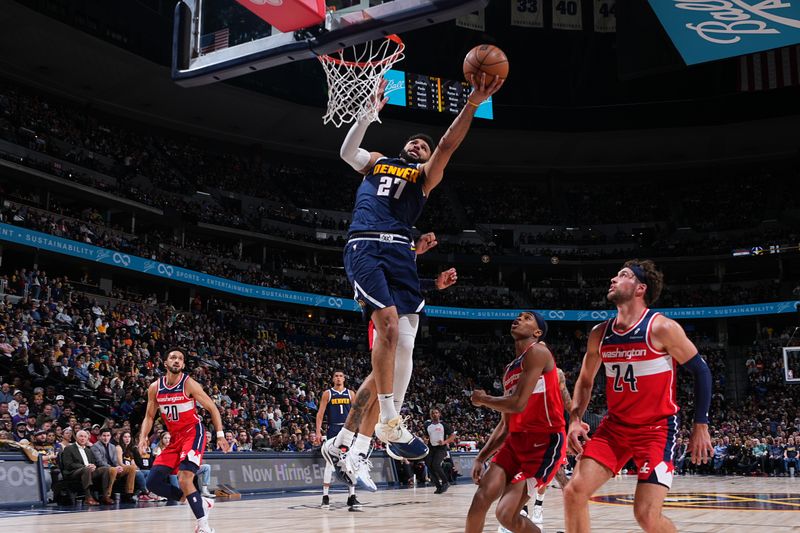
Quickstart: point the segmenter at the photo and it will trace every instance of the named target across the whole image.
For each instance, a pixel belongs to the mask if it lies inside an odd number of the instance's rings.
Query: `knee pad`
[[[409,314],[399,316],[399,333],[397,346],[395,354],[395,368],[393,390],[394,388],[394,399],[395,407],[399,413],[404,402],[404,398],[409,385],[413,369],[413,352],[419,324],[419,315],[415,314]]]

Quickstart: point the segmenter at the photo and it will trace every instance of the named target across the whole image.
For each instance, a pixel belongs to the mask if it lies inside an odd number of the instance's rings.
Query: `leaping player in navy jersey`
[[[147,445],[155,414],[159,409],[163,421],[172,438],[170,444],[155,460],[147,479],[147,489],[159,495],[177,501],[185,497],[197,520],[195,533],[215,533],[208,523],[208,515],[213,505],[213,500],[202,497],[197,485],[196,474],[201,464],[206,445],[206,429],[196,411],[197,402],[211,415],[216,434],[218,447],[225,453],[230,449],[225,436],[221,417],[216,405],[197,382],[184,372],[187,354],[182,348],[172,348],[167,351],[166,365],[167,373],[148,387],[148,403],[139,438],[139,450],[142,455],[148,452]],[[169,476],[177,473],[180,489],[170,484]]]
[[[415,134],[408,139],[398,157],[387,157],[377,152],[369,152],[360,147],[370,121],[358,121],[350,129],[340,150],[341,158],[364,176],[358,189],[344,253],[345,271],[354,290],[354,296],[376,329],[371,353],[372,371],[367,379],[374,379],[380,413],[375,429],[376,436],[387,444],[387,450],[395,456],[418,460],[428,454],[424,442],[410,433],[398,413],[403,404],[394,395],[395,390],[405,390],[409,381],[414,342],[424,301],[417,272],[412,229],[433,189],[441,183],[446,165],[467,134],[476,110],[481,103],[499,90],[504,81],[498,77],[489,81],[483,73],[480,78],[471,78],[473,89],[464,107],[436,146],[432,138],[424,134]],[[356,440],[354,429],[361,423],[350,420],[336,437],[323,444],[321,450],[327,461],[355,483],[362,468],[368,444],[366,435]],[[373,401],[371,388],[361,386],[349,418]],[[384,79],[377,96],[379,112],[388,100],[382,96],[387,83]]]
[[[569,448],[579,456],[572,480],[564,491],[566,533],[588,533],[590,529],[588,502],[593,493],[633,458],[638,470],[638,481],[634,501],[634,515],[640,527],[648,533],[671,533],[676,531],[674,524],[662,513],[663,502],[672,484],[677,433],[680,427],[676,397],[677,363],[694,375],[694,423],[689,446],[693,463],[707,462],[713,451],[708,430],[708,413],[711,397],[711,375],[707,365],[678,323],[649,308],[660,296],[664,277],[651,260],[629,260],[611,281],[607,298],[617,306],[617,317],[594,327],[590,334],[580,374],[576,383],[568,433]],[[594,378],[602,364],[605,373],[608,413],[590,440],[587,435],[589,427],[581,420],[590,400]]]

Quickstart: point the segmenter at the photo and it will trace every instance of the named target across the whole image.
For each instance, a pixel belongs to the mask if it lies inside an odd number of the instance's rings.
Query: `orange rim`
[[[363,68],[369,66],[379,66],[391,62],[395,62],[397,57],[404,51],[404,43],[398,35],[393,34],[386,37],[386,39],[395,43],[399,47],[396,51],[387,57],[377,61],[354,62],[341,59],[325,54],[319,56],[320,61],[322,61],[345,66]]]

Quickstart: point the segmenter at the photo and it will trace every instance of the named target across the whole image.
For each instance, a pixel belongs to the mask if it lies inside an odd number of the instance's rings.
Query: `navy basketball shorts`
[[[346,274],[354,290],[354,297],[368,318],[374,310],[395,306],[399,315],[418,313],[423,309],[425,304],[420,288],[416,262],[416,253],[411,242],[387,239],[381,240],[376,234],[375,238],[354,237],[349,240],[344,249],[344,265]]]

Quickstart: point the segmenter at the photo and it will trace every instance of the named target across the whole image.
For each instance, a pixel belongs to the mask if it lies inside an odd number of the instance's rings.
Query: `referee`
[[[456,433],[452,431],[448,424],[441,421],[440,416],[440,411],[434,407],[430,412],[431,419],[425,424],[430,443],[430,450],[428,455],[425,460],[430,476],[436,487],[435,494],[441,494],[447,491],[449,485],[441,464],[446,457],[449,444],[455,441]]]

